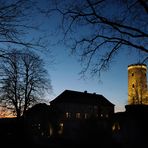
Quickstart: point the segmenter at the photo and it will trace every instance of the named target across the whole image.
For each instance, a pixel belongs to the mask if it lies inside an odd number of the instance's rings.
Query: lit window
[[[114,123],[112,127],[112,131],[116,131],[120,130],[120,126],[118,122]]]
[[[101,117],[103,117],[103,114],[101,114]]]
[[[68,112],[66,112],[66,118],[70,118],[70,113]]]
[[[44,132],[41,132],[41,136],[44,136]]]
[[[49,135],[50,137],[53,133],[53,129],[50,123],[49,126]]]
[[[61,134],[63,133],[64,125],[65,124],[61,123],[59,125],[59,129],[58,133]]]
[[[81,118],[80,113],[76,113],[76,118],[80,118],[80,116]]]
[[[41,127],[39,122],[38,127],[39,130]]]
[[[109,117],[107,113],[106,116],[107,119]]]
[[[86,112],[84,115],[85,120],[86,119],[88,118],[88,114]]]

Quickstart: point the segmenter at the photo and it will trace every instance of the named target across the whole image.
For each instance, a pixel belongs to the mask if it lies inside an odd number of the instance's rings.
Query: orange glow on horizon
[[[0,114],[0,118],[15,118],[17,116],[9,115],[5,115],[7,116],[3,115],[5,116],[1,115]]]
[[[4,107],[0,107],[0,118],[15,118],[16,116],[12,114],[12,112]]]

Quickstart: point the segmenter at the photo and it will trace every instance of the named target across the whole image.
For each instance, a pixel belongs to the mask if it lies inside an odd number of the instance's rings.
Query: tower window
[[[133,98],[133,102],[135,100],[134,96]]]
[[[135,87],[133,83],[132,86],[133,89]]]

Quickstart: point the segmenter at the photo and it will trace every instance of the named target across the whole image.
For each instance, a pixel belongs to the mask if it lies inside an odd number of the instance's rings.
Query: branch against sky
[[[2,106],[3,104],[5,105],[14,112],[17,117],[19,117],[24,114],[27,109],[36,103],[40,101],[43,97],[45,92],[51,92],[52,89],[50,80],[47,72],[44,66],[43,60],[37,55],[33,52],[28,50],[18,50],[14,49],[7,53],[7,58],[3,58],[0,60],[1,62],[0,69],[1,73],[0,78],[0,88],[1,86],[0,93],[0,99]]]
[[[39,34],[40,26],[41,24],[37,22],[36,16],[40,16],[40,12],[39,12],[37,7],[39,4],[34,0],[9,0],[11,1],[0,0],[0,50],[8,46],[20,46],[30,48],[45,48],[46,46],[45,41],[43,44],[43,32],[41,36],[41,34]],[[37,34],[38,32],[38,36]]]
[[[148,1],[142,0],[85,0],[81,1],[77,0],[71,0],[61,1],[57,0],[52,2],[52,5],[49,5],[49,9],[45,14],[53,14],[58,12],[62,18],[61,19],[61,25],[60,29],[62,30],[64,41],[72,49],[72,53],[76,53],[80,56],[80,60],[84,66],[82,70],[82,74],[85,74],[89,69],[92,75],[100,74],[101,70],[106,70],[109,68],[112,61],[117,55],[117,53],[122,52],[126,49],[128,53],[133,52],[132,57],[136,52],[141,56],[140,62],[147,62],[148,56]]]

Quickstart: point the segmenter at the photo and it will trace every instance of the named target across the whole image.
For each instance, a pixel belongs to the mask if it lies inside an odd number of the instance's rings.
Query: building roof
[[[88,93],[87,91],[81,92],[70,90],[65,90],[64,92],[60,94],[60,95],[50,102],[50,104],[63,103],[63,102],[66,103],[70,103],[83,104],[100,105],[98,104],[102,105],[106,105],[113,106],[115,105],[113,104],[102,95],[94,93]]]

